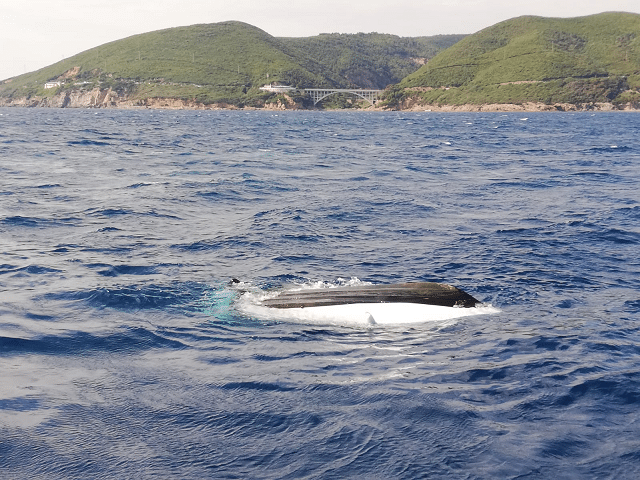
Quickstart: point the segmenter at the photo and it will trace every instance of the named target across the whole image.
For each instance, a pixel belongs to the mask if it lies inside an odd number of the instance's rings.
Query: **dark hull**
[[[277,308],[296,308],[341,305],[360,303],[411,303],[454,307],[473,307],[480,302],[470,295],[459,289],[450,285],[426,282],[385,285],[364,285],[282,292],[276,297],[262,301],[263,306]]]

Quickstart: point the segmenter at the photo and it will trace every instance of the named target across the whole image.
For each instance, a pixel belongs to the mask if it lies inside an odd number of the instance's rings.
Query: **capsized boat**
[[[450,307],[461,307],[468,308],[473,307],[481,303],[469,294],[451,285],[432,282],[412,282],[407,283],[380,285],[356,285],[316,289],[305,289],[284,291],[273,297],[262,300],[261,304],[267,307],[283,309],[359,304],[394,303],[432,305]]]

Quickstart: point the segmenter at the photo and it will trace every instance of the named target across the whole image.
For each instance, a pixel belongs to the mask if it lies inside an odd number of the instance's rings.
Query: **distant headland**
[[[277,38],[249,24],[234,21],[174,28],[137,35],[96,47],[34,72],[7,79],[0,83],[0,106],[88,108],[247,109],[310,109],[365,108],[379,110],[485,111],[640,110],[640,14],[609,12],[596,15],[566,19],[525,16],[505,21],[471,35],[445,35],[426,37],[402,37],[377,33],[329,34],[299,38]],[[320,98],[319,91],[332,92]]]

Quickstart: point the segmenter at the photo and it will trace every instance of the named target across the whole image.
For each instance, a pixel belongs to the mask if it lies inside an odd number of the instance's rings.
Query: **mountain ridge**
[[[302,87],[346,88],[351,87],[383,88],[398,81],[419,67],[414,58],[424,61],[460,39],[462,35],[427,37],[406,38],[376,33],[347,35],[333,34],[297,39],[273,36],[254,26],[239,21],[229,21],[212,24],[202,24],[160,30],[132,36],[90,49],[37,71],[9,79],[0,84],[0,95],[6,103],[48,106],[80,106],[87,103],[84,93],[93,92],[88,106],[113,106],[114,102],[128,107],[155,104],[155,99],[174,99],[190,105],[210,105],[244,107],[264,107],[274,102],[273,95],[259,90],[263,85],[273,82]],[[274,99],[282,105],[285,100],[301,108],[305,102],[304,96]],[[370,65],[368,75],[362,74],[362,57]],[[375,66],[371,67],[376,53],[386,48],[387,54],[376,59]],[[333,65],[327,60],[356,59]],[[353,81],[358,78],[364,83],[360,86]],[[360,69],[360,73],[352,74],[352,69]],[[44,88],[48,82],[52,88]]]
[[[0,105],[76,107],[173,108],[312,108],[312,102],[301,92],[282,93],[264,92],[259,88],[268,83],[285,84],[300,88],[387,88],[377,109],[485,110],[529,110],[640,109],[640,13],[606,12],[600,14],[569,18],[523,16],[503,21],[470,35],[450,35],[427,37],[401,37],[380,33],[323,34],[312,37],[275,37],[252,25],[234,21],[178,27],[140,34],[93,48],[34,72],[0,82]],[[322,104],[333,102],[334,107],[359,107],[359,102],[343,97],[332,96]]]
[[[599,14],[566,19],[525,16],[504,21],[470,35],[433,58],[427,64],[405,78],[387,93],[387,106],[399,108],[425,106],[540,103],[545,105],[568,104],[584,106],[609,103],[617,107],[632,106],[637,109],[640,102],[640,15],[626,12],[606,12]]]

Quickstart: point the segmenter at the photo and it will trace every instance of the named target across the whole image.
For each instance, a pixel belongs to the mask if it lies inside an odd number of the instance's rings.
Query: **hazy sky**
[[[640,13],[640,0],[357,0],[54,0],[0,0],[0,80],[35,70],[98,45],[132,35],[164,28],[202,23],[214,23],[227,20],[239,20],[256,26],[275,36],[307,36],[333,32],[346,33],[369,32],[389,33],[404,36],[423,36],[454,33],[472,33],[501,21],[521,15],[534,15],[558,17],[582,16],[607,11],[623,11]]]

